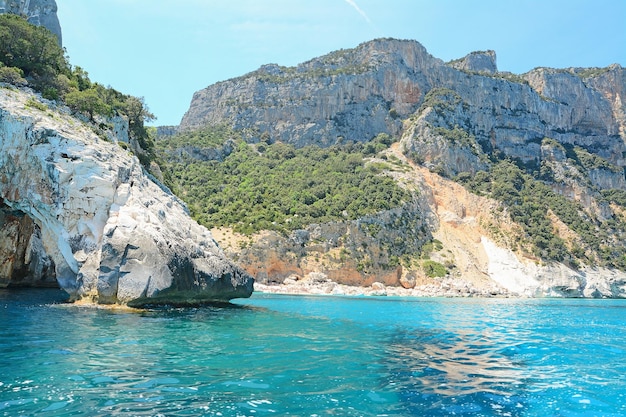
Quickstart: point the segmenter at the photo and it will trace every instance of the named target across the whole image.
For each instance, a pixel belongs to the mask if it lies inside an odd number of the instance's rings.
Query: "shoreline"
[[[454,280],[444,280],[437,285],[431,284],[408,289],[401,287],[389,286],[376,282],[367,287],[340,284],[329,280],[322,282],[307,280],[296,281],[287,279],[284,284],[270,284],[254,283],[254,292],[269,294],[294,295],[308,295],[366,296],[381,296],[427,298],[443,297],[448,298],[467,298],[472,297],[495,298],[528,298],[528,296],[512,294],[504,289],[495,287],[485,290],[478,289],[465,282],[461,282]]]

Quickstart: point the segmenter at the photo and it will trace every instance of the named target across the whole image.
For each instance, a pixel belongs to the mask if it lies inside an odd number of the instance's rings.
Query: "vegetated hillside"
[[[281,281],[288,276],[304,277],[311,272],[321,272],[334,279],[363,284],[380,281],[408,287],[445,284],[436,275],[447,275],[455,283],[469,279],[467,287],[491,292],[488,282],[499,284],[501,292],[622,297],[626,266],[625,180],[626,150],[626,108],[622,102],[626,89],[626,72],[618,65],[600,69],[555,69],[539,68],[522,75],[498,72],[493,51],[477,52],[447,64],[431,56],[417,42],[381,39],[347,50],[338,51],[291,68],[269,65],[242,77],[218,83],[196,93],[180,127],[181,133],[216,125],[240,135],[246,145],[230,145],[224,140],[210,152],[193,146],[170,145],[167,154],[195,158],[200,154],[221,154],[211,162],[219,172],[235,149],[249,155],[226,169],[237,175],[237,166],[278,149],[290,149],[294,155],[313,154],[311,146],[321,146],[331,152],[350,152],[353,159],[365,161],[362,170],[376,176],[392,178],[412,196],[390,201],[381,213],[395,211],[403,221],[378,222],[371,240],[357,243],[353,252],[345,241],[356,238],[348,224],[363,226],[364,219],[376,218],[376,214],[349,214],[349,218],[327,218],[328,210],[321,210],[294,224],[302,228],[305,241],[298,240],[298,231],[284,226],[289,214],[279,220],[258,215],[268,203],[264,190],[275,166],[242,185],[225,182],[221,195],[231,195],[230,187],[247,188],[249,203],[236,221],[215,221],[209,213],[216,205],[193,202],[194,211],[210,225],[236,227],[238,231],[278,230],[284,235],[261,233],[229,249],[263,281]],[[381,134],[394,138],[392,149],[376,148]],[[498,282],[496,275],[504,271],[520,278],[513,282]],[[611,282],[593,284],[595,274],[613,277]],[[395,247],[377,233],[395,234]],[[458,201],[441,197],[451,192],[464,194]],[[192,192],[182,181],[177,184],[184,197]],[[271,156],[277,166],[283,166],[282,155]],[[335,186],[325,192],[339,196],[343,192]],[[316,233],[332,223],[332,232]],[[330,198],[316,205],[328,209]],[[491,207],[491,213],[483,213],[477,206]],[[362,181],[361,195],[371,194]],[[215,195],[207,188],[207,203]],[[300,164],[315,165],[312,161],[301,160]],[[465,196],[469,190],[478,200]],[[198,175],[197,181],[212,181]]]
[[[154,118],[148,109],[142,98],[134,97],[97,83],[92,82],[84,69],[71,65],[65,51],[59,44],[59,39],[45,27],[31,24],[23,16],[12,14],[0,14],[0,82],[17,87],[28,87],[36,91],[53,105],[67,105],[79,117],[91,123],[95,132],[104,137],[112,130],[121,140],[120,145],[134,152],[146,168],[158,174],[158,167],[152,165],[154,158],[152,138],[144,122]],[[54,2],[43,4],[32,4],[33,7],[55,7]]]
[[[297,149],[293,145],[280,143],[248,145],[234,133],[226,129],[209,129],[181,135],[169,140],[159,142],[159,149],[169,161],[168,171],[174,187],[187,201],[192,212],[201,223],[211,227],[233,227],[235,231],[248,234],[264,230],[272,230],[284,233],[303,228],[312,223],[357,219],[364,216],[397,207],[410,199],[410,194],[398,186],[392,178],[381,174],[388,166],[387,162],[367,163],[364,159],[390,146],[392,138],[384,134],[367,144],[338,145],[327,148],[312,146]],[[172,149],[179,153],[174,156]]]

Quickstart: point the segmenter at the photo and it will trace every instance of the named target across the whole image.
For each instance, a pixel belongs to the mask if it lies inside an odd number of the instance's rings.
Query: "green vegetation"
[[[608,202],[616,204],[626,209],[626,191],[619,189],[608,189],[602,191],[602,195]]]
[[[231,139],[235,140],[241,138],[239,136],[224,126],[217,127],[210,127],[202,129],[184,132],[179,133],[160,142],[160,150],[168,149],[171,150],[187,146],[199,148],[217,148],[222,146],[226,140]]]
[[[455,91],[444,87],[438,87],[430,90],[426,95],[418,113],[429,107],[433,108],[434,111],[439,114],[443,114],[448,111],[453,111],[457,105],[463,103],[462,97]]]
[[[285,232],[301,228],[309,224],[353,219],[398,206],[408,199],[409,195],[390,178],[380,174],[379,167],[371,167],[365,163],[365,146],[361,144],[349,144],[327,148],[311,146],[296,150],[292,145],[280,143],[251,145],[238,138],[236,148],[224,161],[200,161],[189,158],[170,163],[167,168],[173,189],[187,202],[194,217],[207,227],[229,226],[240,232],[249,234],[261,230],[273,230]],[[214,144],[233,138],[236,134],[223,128],[212,131],[206,130],[196,135]],[[162,152],[177,143],[184,143],[182,136],[157,142],[158,150]],[[387,137],[381,137],[377,143],[388,141]]]
[[[480,146],[476,140],[475,136],[472,135],[457,126],[452,129],[441,127],[437,127],[433,128],[434,132],[445,139],[452,144],[462,147],[468,148],[474,155],[482,157],[484,155]]]
[[[39,92],[45,99],[62,101],[75,112],[86,115],[93,122],[96,115],[107,118],[118,114],[128,118],[130,133],[144,151],[138,157],[144,165],[148,166],[154,157],[152,141],[144,122],[154,118],[145,105],[143,99],[123,94],[113,89],[90,81],[87,72],[79,67],[72,67],[64,51],[58,44],[57,38],[45,28],[28,23],[23,17],[11,14],[1,14],[0,19],[0,81],[20,86],[27,85]]]
[[[593,78],[601,75],[610,71],[610,67],[593,67],[589,68],[583,68],[571,70],[574,74],[584,79],[587,78]]]
[[[63,50],[58,44],[57,38],[45,28],[31,25],[22,17],[10,14],[2,14],[0,18],[0,61],[7,67],[17,68],[35,89],[41,90],[55,82],[59,75],[69,76],[70,72]]]
[[[422,264],[422,268],[427,277],[434,278],[439,278],[447,276],[447,271],[446,267],[442,264],[435,261],[429,260],[425,260]]]
[[[460,175],[456,178],[475,193],[491,197],[502,202],[507,209],[511,218],[523,228],[524,234],[523,240],[530,245],[534,254],[544,260],[568,262],[573,266],[577,266],[579,260],[597,263],[601,265],[626,270],[626,241],[623,236],[626,225],[618,219],[612,219],[605,221],[595,218],[585,211],[580,204],[554,192],[549,186],[521,170],[517,165],[505,160],[494,163],[490,172],[481,171],[474,175]],[[568,242],[558,236],[551,215],[555,216],[571,230],[580,236],[580,242]],[[615,192],[611,193],[607,192],[604,198],[618,200],[624,197],[624,193]]]
[[[615,172],[620,172],[623,170],[621,168],[610,163],[605,159],[578,146],[574,146],[573,149],[573,159],[572,156],[572,150],[566,154],[572,159],[579,163],[581,166],[587,170],[598,169],[604,169],[609,170]]]

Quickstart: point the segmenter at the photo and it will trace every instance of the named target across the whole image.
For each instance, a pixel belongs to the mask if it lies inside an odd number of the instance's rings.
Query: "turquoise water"
[[[547,300],[300,297],[258,294],[233,306],[135,312],[105,310],[60,304],[64,295],[56,290],[0,291],[0,416],[449,416],[626,416],[626,300]]]

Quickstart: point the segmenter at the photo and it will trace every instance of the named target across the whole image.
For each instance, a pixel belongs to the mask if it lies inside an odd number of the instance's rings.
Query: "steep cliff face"
[[[226,258],[208,231],[191,220],[181,202],[164,188],[151,180],[144,172],[138,160],[115,143],[100,139],[88,125],[66,114],[63,109],[50,108],[35,96],[12,88],[2,87],[0,91],[0,194],[3,205],[1,231],[7,238],[2,249],[2,278],[5,284],[17,283],[24,270],[39,271],[33,279],[48,278],[51,267],[58,282],[75,300],[84,299],[100,303],[119,303],[136,305],[166,303],[187,304],[249,296],[252,290],[252,278]]]
[[[438,263],[449,265],[447,275],[465,279],[488,293],[495,284],[501,291],[531,295],[604,296],[624,296],[626,257],[626,221],[624,206],[626,199],[626,107],[622,101],[626,90],[626,71],[618,64],[605,68],[536,69],[521,75],[498,71],[494,51],[476,52],[447,64],[433,57],[417,42],[385,39],[365,43],[353,49],[334,52],[291,68],[268,65],[242,77],[218,83],[196,93],[179,129],[188,130],[210,125],[226,125],[242,132],[249,142],[285,141],[300,146],[366,142],[383,132],[400,139],[394,156],[416,167],[415,175],[402,181],[416,183],[421,198],[419,219],[431,219],[425,232],[438,240],[453,254],[453,259],[446,259],[441,252],[432,254]],[[438,195],[466,193],[470,190],[496,213],[480,217],[481,227],[469,227],[477,217],[465,214],[471,210],[453,198],[441,199]],[[285,244],[275,241],[272,258],[286,260],[275,255]],[[411,265],[403,265],[401,276],[411,272]],[[264,259],[259,245],[253,258]],[[250,250],[233,253],[248,259]],[[408,174],[385,173],[399,178]],[[501,275],[516,277],[506,280]]]
[[[55,0],[0,0],[0,13],[10,13],[25,16],[30,23],[39,26],[43,26],[50,30],[58,39],[60,45],[62,45],[62,33],[60,24],[57,15],[57,5]]]
[[[488,151],[501,150],[509,156],[530,162],[539,160],[539,144],[545,136],[563,143],[576,144],[588,148],[615,164],[622,163],[623,142],[620,136],[625,112],[621,97],[624,92],[624,70],[618,64],[596,74],[579,69],[557,70],[539,68],[521,76],[497,72],[494,52],[473,53],[462,59],[446,64],[432,56],[417,42],[385,39],[365,43],[352,50],[341,50],[293,67],[282,67],[272,64],[244,76],[215,84],[197,92],[181,122],[180,129],[192,129],[208,125],[227,124],[236,129],[246,129],[253,138],[265,133],[273,139],[302,145],[311,144],[327,145],[343,141],[367,141],[382,132],[397,135],[402,131],[402,119],[420,116],[427,109],[434,110],[425,121],[438,127],[452,128],[456,126],[473,135]]]
[[[423,47],[415,42],[379,40],[362,45],[352,50],[341,50],[290,68],[271,64],[245,76],[210,86],[194,95],[190,108],[181,121],[180,130],[192,129],[211,124],[229,124],[235,129],[245,129],[253,142],[266,132],[272,139],[303,146],[309,144],[329,145],[350,140],[360,142],[371,140],[376,134],[384,132],[396,135],[401,131],[403,118],[415,111],[432,82],[428,77],[443,63],[429,55]]]

